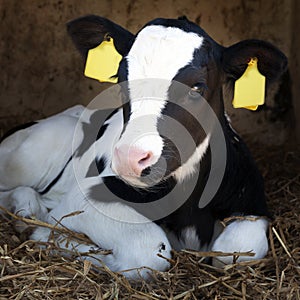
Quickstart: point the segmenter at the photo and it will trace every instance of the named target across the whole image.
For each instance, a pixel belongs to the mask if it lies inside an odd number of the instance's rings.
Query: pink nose
[[[152,165],[154,157],[152,151],[146,151],[143,149],[136,147],[130,147],[123,145],[118,148],[116,147],[114,151],[114,165],[115,171],[119,174],[117,175],[135,177],[140,176],[143,170]]]

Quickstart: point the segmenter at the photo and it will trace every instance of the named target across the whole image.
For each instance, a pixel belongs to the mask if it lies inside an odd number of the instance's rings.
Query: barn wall
[[[185,15],[200,25],[216,40],[226,46],[245,38],[261,38],[274,43],[288,55],[291,50],[291,43],[292,13],[294,0],[237,0],[229,1],[207,0],[188,0],[184,1],[172,0],[161,1],[129,0],[118,1],[114,0],[89,0],[85,1],[75,0],[0,0],[0,63],[1,67],[0,80],[0,128],[6,128],[22,122],[47,116],[77,103],[87,104],[104,88],[109,86],[83,77],[83,63],[79,55],[75,50],[65,31],[65,23],[69,20],[84,14],[92,13],[101,15],[109,18],[135,33],[144,23],[156,17],[174,17]],[[233,110],[229,100],[226,105],[234,125],[244,135],[268,144],[281,144],[289,135],[289,123],[290,115],[282,113],[283,109],[276,113],[268,111],[262,111],[253,113],[243,110]],[[278,90],[278,85],[274,85],[267,99],[268,106],[274,106],[273,99]],[[282,95],[281,107],[288,107],[290,100],[288,93]]]
[[[300,13],[300,4],[299,0],[293,0],[293,14],[291,26],[291,39],[292,43],[291,45],[290,56],[292,63],[290,63],[290,67],[292,80],[293,108],[294,116],[293,114],[294,127],[293,133],[294,133],[292,137],[296,136],[296,140],[300,143],[300,83],[299,85],[300,77],[300,69],[299,71],[300,63],[300,37],[298,31],[300,25],[300,21],[299,17]]]

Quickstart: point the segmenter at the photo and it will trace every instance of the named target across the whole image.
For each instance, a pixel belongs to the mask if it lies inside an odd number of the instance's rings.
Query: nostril
[[[142,158],[140,158],[140,160],[138,162],[139,165],[143,166],[147,165],[150,161],[153,155],[151,152],[147,152],[147,154],[146,152]]]

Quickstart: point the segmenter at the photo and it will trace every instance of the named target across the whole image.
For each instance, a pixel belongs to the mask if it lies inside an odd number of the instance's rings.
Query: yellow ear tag
[[[108,82],[117,83],[118,79],[116,76],[122,56],[118,53],[114,45],[113,40],[110,36],[107,40],[103,40],[103,42],[95,48],[89,50],[88,52],[84,74],[87,78],[88,77],[99,80],[101,82]]]
[[[232,103],[234,108],[245,108],[251,110],[256,110],[258,106],[264,104],[265,94],[265,77],[258,71],[257,64],[257,58],[251,58],[247,68],[242,76],[235,82],[234,93],[234,98]]]

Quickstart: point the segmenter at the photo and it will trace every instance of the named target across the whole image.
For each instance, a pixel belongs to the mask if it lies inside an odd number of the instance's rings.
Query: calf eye
[[[196,84],[192,86],[189,92],[189,96],[192,100],[193,99],[199,98],[199,96],[203,96],[205,92],[208,88],[207,87],[204,83],[196,83]]]

